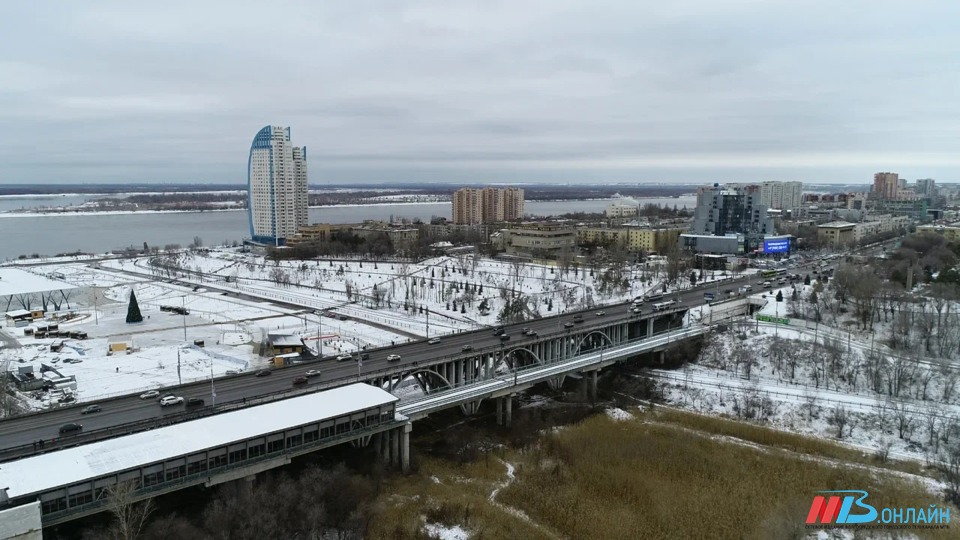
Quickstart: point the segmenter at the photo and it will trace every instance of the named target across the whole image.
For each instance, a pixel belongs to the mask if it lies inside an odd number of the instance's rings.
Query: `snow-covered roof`
[[[844,221],[834,221],[819,225],[820,228],[841,228],[852,227],[857,224]]]
[[[0,297],[9,295],[20,294],[26,294],[59,290],[74,289],[74,286],[66,282],[52,279],[15,268],[0,268]]]
[[[12,318],[28,316],[31,315],[31,311],[27,310],[19,309],[21,310],[17,310],[9,311],[5,313],[6,317]]]
[[[298,336],[290,334],[270,334],[268,337],[270,344],[277,347],[302,346],[303,344],[302,339]]]
[[[229,412],[147,431],[0,464],[0,486],[9,487],[8,494],[11,498],[36,493],[98,477],[236,442],[249,438],[396,402],[400,399],[379,388],[359,383]]]

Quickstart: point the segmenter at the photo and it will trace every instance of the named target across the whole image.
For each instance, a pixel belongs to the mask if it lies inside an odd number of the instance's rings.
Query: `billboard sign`
[[[775,239],[765,239],[763,243],[763,253],[784,253],[789,251],[790,243],[790,238],[777,238]]]

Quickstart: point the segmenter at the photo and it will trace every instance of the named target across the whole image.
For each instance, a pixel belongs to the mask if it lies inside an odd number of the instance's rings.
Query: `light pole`
[[[184,341],[187,341],[186,318],[185,299],[186,295],[181,295],[182,305],[182,313],[183,325]]]

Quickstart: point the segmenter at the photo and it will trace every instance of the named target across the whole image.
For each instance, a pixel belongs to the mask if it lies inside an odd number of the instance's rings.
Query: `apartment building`
[[[274,245],[283,245],[286,239],[296,234],[298,228],[308,223],[308,185],[306,148],[291,146],[290,127],[266,126],[257,133],[252,142],[248,160],[248,219],[251,238],[256,242]]]
[[[454,224],[467,224],[492,223],[518,220],[522,218],[524,213],[524,190],[517,188],[463,188],[454,193],[452,203],[452,216]]]

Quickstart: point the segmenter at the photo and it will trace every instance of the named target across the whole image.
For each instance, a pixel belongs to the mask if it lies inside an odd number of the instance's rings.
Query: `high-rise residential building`
[[[801,207],[803,186],[802,182],[794,181],[783,182],[775,181],[770,181],[761,183],[760,199],[762,203],[771,208],[791,211]]]
[[[916,194],[923,197],[932,198],[937,197],[938,194],[934,179],[917,179],[914,190]]]
[[[308,179],[305,147],[295,147],[290,144],[290,127],[266,126],[257,133],[252,142],[248,163],[248,214],[251,238],[255,241],[275,245],[282,245],[286,239],[295,235],[299,227],[306,225],[308,220]]]
[[[517,188],[464,188],[454,192],[452,204],[452,216],[454,224],[469,224],[490,223],[516,220],[523,217],[524,209],[524,190]]]
[[[878,199],[895,200],[897,197],[897,193],[900,188],[899,178],[897,173],[883,172],[879,172],[874,174],[874,181],[872,191]]]
[[[761,189],[760,185],[732,186],[721,186],[717,183],[713,187],[700,190],[698,194],[698,204],[694,214],[693,235],[703,235],[724,236],[734,234],[744,236],[745,250],[749,251],[762,246],[764,235],[775,235],[773,220],[767,213],[768,207],[761,200]]]

